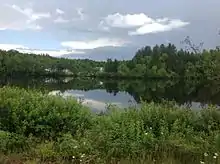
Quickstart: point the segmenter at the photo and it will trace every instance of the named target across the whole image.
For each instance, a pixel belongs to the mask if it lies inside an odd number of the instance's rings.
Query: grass
[[[4,87],[0,89],[0,144],[0,163],[68,163],[118,163],[122,164],[133,163],[157,163],[172,164],[185,163],[189,164],[200,163],[220,163],[218,155],[220,151],[220,111],[216,108],[211,106],[200,111],[193,111],[186,108],[180,108],[168,103],[157,104],[151,103],[143,103],[140,109],[131,108],[122,110],[113,106],[109,108],[105,114],[99,115],[90,112],[89,109],[70,98],[64,99],[61,97],[47,95],[38,91],[21,89],[14,87]]]

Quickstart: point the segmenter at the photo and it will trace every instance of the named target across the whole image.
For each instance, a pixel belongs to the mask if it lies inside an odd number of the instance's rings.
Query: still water
[[[7,85],[16,86],[24,88],[32,88],[40,90],[46,92],[50,94],[60,94],[63,96],[71,96],[82,102],[86,106],[90,108],[94,111],[104,111],[109,104],[115,105],[120,107],[139,106],[141,100],[143,101],[159,103],[164,100],[174,101],[180,106],[187,106],[193,109],[200,109],[207,105],[207,104],[211,104],[219,106],[220,102],[220,82],[201,82],[197,81],[173,80],[113,80],[93,79],[65,78],[61,79],[47,78],[23,78],[14,78],[0,79],[1,86]]]
[[[125,92],[119,92],[116,94],[115,95],[111,93],[106,92],[106,90],[102,89],[96,89],[92,90],[85,91],[81,90],[67,90],[62,93],[61,93],[58,91],[53,91],[48,94],[56,95],[54,94],[59,94],[65,97],[66,96],[70,96],[75,98],[79,101],[84,105],[90,108],[94,111],[96,112],[100,112],[106,110],[107,106],[111,104],[111,105],[115,105],[122,108],[125,107],[134,106],[138,106],[137,102],[136,102],[132,96]]]

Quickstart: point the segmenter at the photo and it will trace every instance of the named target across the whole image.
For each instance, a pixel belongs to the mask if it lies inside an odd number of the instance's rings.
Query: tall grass
[[[90,112],[89,109],[83,106],[72,99],[64,99],[58,96],[49,96],[37,91],[6,87],[2,87],[0,90],[0,153],[9,159],[13,158],[13,154],[19,155],[19,160],[33,162],[39,161],[42,163],[52,162],[57,163],[73,162],[88,163],[174,163],[220,163],[218,155],[220,151],[220,111],[214,107],[209,107],[200,111],[194,111],[187,109],[176,107],[167,103],[161,104],[147,103],[143,103],[139,110],[132,108],[122,110],[115,107],[110,107],[104,115],[96,115]]]

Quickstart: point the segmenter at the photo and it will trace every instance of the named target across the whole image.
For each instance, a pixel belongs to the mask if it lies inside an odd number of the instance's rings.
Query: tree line
[[[218,48],[209,50],[197,51],[196,50],[191,52],[187,50],[180,49],[178,50],[175,45],[171,43],[167,45],[162,44],[153,46],[155,47],[146,46],[138,50],[132,59],[120,61],[119,60],[107,59],[107,61],[95,61],[87,59],[74,59],[56,58],[46,55],[24,54],[14,50],[6,51],[0,51],[0,75],[12,75],[22,74],[29,75],[60,75],[83,76],[117,77],[153,78],[197,78],[211,80],[219,79],[220,73],[220,65],[218,64],[220,60],[220,49]]]
[[[0,75],[10,76],[17,75],[37,75],[35,76],[42,75],[72,75],[70,76],[78,75],[81,73],[85,73],[88,75],[98,71],[100,67],[103,67],[104,63],[105,62],[98,62],[86,59],[80,60],[79,59],[75,60],[68,59],[64,58],[58,58],[52,57],[46,54],[38,55],[34,54],[30,54],[20,53],[18,51],[12,50],[6,51],[0,50]]]
[[[219,61],[220,63],[220,51],[218,48],[210,50],[204,50],[201,52],[195,52],[185,51],[182,49],[178,50],[174,44],[170,44],[166,45],[162,44],[161,45],[157,45],[153,47],[147,46],[137,51],[135,55],[131,60],[127,61],[120,61],[108,59],[105,65],[105,71],[108,73],[114,73],[123,76],[130,76],[128,75],[134,76],[141,77],[176,78],[182,77],[187,78],[197,78],[211,80],[219,78],[220,68]]]

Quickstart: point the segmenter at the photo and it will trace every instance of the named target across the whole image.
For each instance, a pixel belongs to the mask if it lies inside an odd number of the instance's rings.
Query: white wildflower
[[[150,130],[152,130],[152,127],[150,127]]]
[[[208,155],[208,153],[204,153],[204,156],[207,157]]]
[[[81,158],[85,157],[85,154],[83,154],[82,153]]]
[[[200,160],[200,164],[205,164],[205,162],[201,161]]]
[[[145,134],[146,135],[148,135],[147,131]]]
[[[215,159],[218,157],[214,156],[212,157]]]
[[[75,159],[75,156],[72,156],[73,159]]]
[[[78,148],[76,147],[78,146],[74,146],[74,149]]]
[[[218,156],[218,153],[214,153],[214,156]]]

